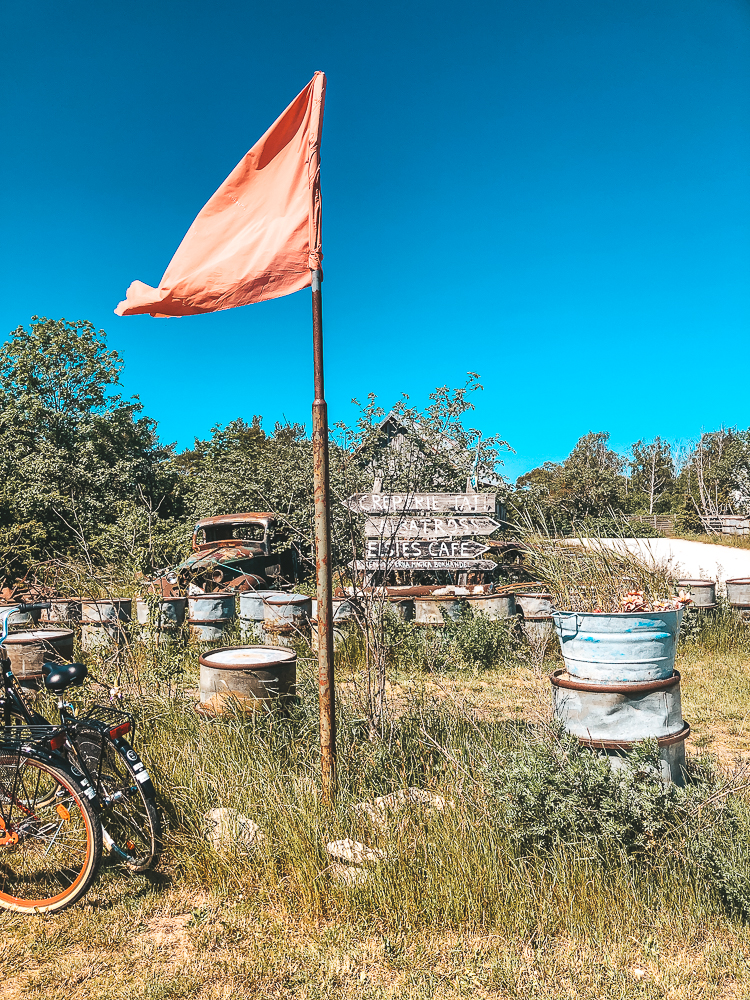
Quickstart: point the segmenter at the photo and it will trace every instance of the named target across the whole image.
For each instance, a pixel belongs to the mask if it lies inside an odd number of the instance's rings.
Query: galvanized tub
[[[551,617],[553,611],[552,602],[552,597],[549,593],[545,593],[541,592],[516,593],[515,598],[517,607],[521,612],[525,618]]]
[[[115,625],[119,622],[130,622],[132,615],[132,600],[125,598],[111,598],[98,600],[83,600],[81,607],[82,621],[86,623]]]
[[[299,594],[277,593],[264,600],[264,626],[265,630],[282,631],[299,631],[307,628],[311,615],[312,601],[310,596]]]
[[[461,598],[467,601],[474,612],[480,612],[492,620],[497,620],[511,618],[516,614],[516,599],[514,594],[491,594],[474,594]]]
[[[524,616],[522,622],[522,626],[527,639],[532,642],[539,642],[548,641],[552,639],[555,633],[554,621],[550,615],[543,615],[539,616]]]
[[[668,678],[674,673],[675,651],[684,609],[669,611],[601,614],[586,612],[553,612],[553,618],[567,671],[572,676],[610,684],[644,682]]]
[[[43,610],[41,616],[43,621],[54,622],[69,622],[73,623],[81,621],[81,598],[59,598],[51,600],[51,608]]]
[[[459,620],[462,616],[462,604],[467,597],[425,595],[414,597],[415,609],[415,622],[424,625],[443,625],[446,620]]]
[[[161,600],[152,603],[143,599],[138,599],[136,603],[137,622],[141,625],[147,625],[152,624],[152,616],[155,624],[160,630],[176,630],[181,626],[185,618],[187,606],[187,598],[182,597],[162,598]]]
[[[738,578],[726,581],[727,598],[730,604],[737,607],[750,607],[750,578]]]
[[[551,677],[553,697],[553,716],[562,722],[567,732],[586,741],[603,742],[618,746],[648,739],[674,736],[684,728],[680,695],[680,675],[676,672],[669,678],[639,683],[607,684],[587,682],[558,670]]]
[[[693,606],[697,608],[709,608],[714,606],[716,602],[716,583],[708,580],[679,580],[677,585],[680,589],[689,590],[692,600]]]
[[[7,637],[4,644],[14,674],[21,683],[32,681],[37,682],[43,677],[43,664],[50,662],[69,662],[73,657],[74,635],[73,630],[61,629],[40,629],[14,633]]]
[[[128,637],[127,625],[121,622],[111,623],[103,623],[83,622],[81,626],[81,646],[83,650],[96,653],[106,653],[125,645]]]
[[[264,603],[268,598],[279,595],[279,591],[267,590],[260,591],[250,591],[239,593],[239,615],[242,620],[246,622],[262,622],[264,619]]]
[[[334,623],[332,631],[333,633],[333,639],[334,651],[341,649],[346,641],[348,633],[345,623]],[[319,629],[317,620],[312,620],[310,624],[310,643],[312,651],[316,653],[319,651]]]
[[[212,714],[217,714],[235,707],[246,710],[253,710],[294,695],[296,682],[296,654],[290,650],[264,646],[246,646],[242,647],[226,647],[205,653],[199,658],[200,668],[200,707]]]
[[[189,617],[191,621],[202,622],[217,620],[230,620],[235,618],[236,612],[235,593],[218,592],[212,594],[188,595],[188,603]]]
[[[200,642],[215,642],[224,641],[226,632],[232,625],[234,618],[230,619],[212,619],[208,621],[202,621],[191,619],[188,620],[191,638]]]

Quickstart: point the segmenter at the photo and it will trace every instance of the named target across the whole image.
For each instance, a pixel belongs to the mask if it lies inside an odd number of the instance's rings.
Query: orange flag
[[[320,268],[322,259],[321,242],[320,141],[326,85],[324,73],[317,71],[309,84],[246,155],[198,214],[172,259],[157,289],[135,280],[114,312],[121,316],[147,313],[157,317],[188,315],[224,310],[289,294],[311,285],[311,269]]]

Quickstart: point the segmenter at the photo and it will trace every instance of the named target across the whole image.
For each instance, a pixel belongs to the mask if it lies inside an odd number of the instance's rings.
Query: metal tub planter
[[[481,613],[492,620],[499,620],[513,617],[516,613],[516,599],[514,594],[490,594],[471,594],[464,598],[468,603],[474,613]]]
[[[689,592],[692,600],[693,606],[698,609],[709,609],[714,607],[716,603],[716,586],[715,582],[708,580],[678,580],[678,587]]]
[[[726,581],[727,598],[729,602],[733,607],[746,608],[750,608],[750,578],[738,578]]]
[[[136,612],[139,625],[146,626],[153,625],[162,631],[171,631],[179,629],[185,618],[187,606],[187,599],[182,597],[161,598],[154,601],[143,599],[136,600]]]
[[[683,608],[676,610],[645,612],[602,613],[554,611],[553,618],[567,672],[574,677],[611,684],[645,682],[670,678],[674,672],[676,645],[683,613]]]
[[[202,654],[200,658],[200,703],[198,707],[199,714],[214,715],[237,710],[251,712],[287,700],[295,694],[296,676],[296,655],[292,650],[263,646],[246,646],[242,647],[227,647]]]

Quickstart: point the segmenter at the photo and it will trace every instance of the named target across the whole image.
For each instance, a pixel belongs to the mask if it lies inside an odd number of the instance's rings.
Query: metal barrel
[[[75,623],[81,620],[81,598],[71,597],[73,598],[57,598],[51,600],[51,607],[42,611],[41,617],[43,621],[67,623],[68,622]]]
[[[537,592],[529,592],[527,593],[516,593],[515,598],[517,607],[521,612],[525,618],[551,617],[552,613],[552,597],[549,593]]]
[[[252,710],[274,702],[282,701],[294,695],[296,682],[296,655],[292,650],[265,646],[246,646],[242,647],[224,647],[204,654],[199,658],[200,668],[200,707],[209,714],[220,714],[224,711],[237,709]]]
[[[424,595],[415,597],[415,623],[429,625],[443,625],[446,620],[459,620],[462,615],[462,603],[465,597]]]
[[[342,648],[347,638],[347,627],[345,622],[334,623],[333,634],[334,650],[338,650]],[[310,644],[312,651],[317,653],[319,649],[318,623],[315,619],[310,621]]]
[[[242,620],[246,622],[262,622],[264,618],[264,602],[270,597],[275,596],[280,592],[269,590],[263,590],[259,591],[250,591],[239,593],[239,615]]]
[[[209,594],[188,595],[188,603],[189,617],[191,621],[206,622],[213,620],[229,620],[236,617],[236,606],[234,593],[218,592]]]
[[[148,625],[153,624],[162,630],[173,630],[179,628],[184,621],[187,607],[187,598],[181,597],[173,597],[151,602],[144,599],[137,599],[136,604],[136,610],[137,620],[140,625]]]
[[[737,578],[726,581],[727,598],[730,604],[737,607],[745,608],[750,607],[750,578]]]
[[[388,595],[388,603],[391,609],[404,621],[410,621],[414,620],[415,614],[415,602],[413,598],[398,596],[392,596]]]
[[[86,623],[115,625],[119,622],[130,622],[132,615],[132,600],[127,598],[107,598],[109,599],[82,600],[81,611],[82,621]]]
[[[211,619],[207,621],[188,619],[191,638],[200,642],[213,642],[224,641],[226,632],[232,625],[234,618],[230,619]]]
[[[716,602],[716,582],[708,580],[679,580],[677,585],[681,589],[689,591],[691,596],[694,608],[706,608],[713,607]]]
[[[312,600],[310,596],[299,594],[276,593],[266,598],[264,602],[264,628],[268,630],[279,631],[283,630],[290,631],[306,629],[311,616]]]
[[[541,615],[537,616],[525,615],[523,618],[522,628],[527,638],[532,642],[549,641],[554,635],[555,631],[553,619],[551,615]]]
[[[39,629],[14,633],[7,637],[4,644],[14,674],[22,684],[30,682],[38,682],[43,676],[43,664],[50,662],[68,662],[73,658],[74,636],[73,630],[61,629]]]
[[[572,676],[607,683],[635,683],[670,678],[674,672],[676,645],[683,613],[681,609],[670,611],[601,614],[585,612],[553,612],[553,618],[567,672]]]
[[[676,672],[669,678],[639,683],[605,684],[584,681],[558,670],[551,677],[553,697],[553,714],[569,733],[586,741],[615,746],[649,739],[675,736],[684,729],[680,695],[680,675]]]
[[[516,613],[516,599],[514,594],[495,594],[491,593],[470,595],[464,598],[469,604],[473,611],[482,613],[492,620],[499,620],[513,617]]]
[[[117,620],[103,623],[89,622],[81,622],[81,648],[87,652],[100,653],[106,652],[125,646],[128,636],[128,625],[124,622]]]

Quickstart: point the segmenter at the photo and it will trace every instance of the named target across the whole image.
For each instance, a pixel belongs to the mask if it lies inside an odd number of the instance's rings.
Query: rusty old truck
[[[275,516],[267,512],[248,512],[215,516],[199,520],[193,531],[191,554],[175,568],[183,581],[190,580],[206,585],[225,586],[238,577],[247,575],[258,577],[260,584],[293,582],[297,579],[298,555],[295,546],[287,546],[280,551],[273,551]]]

